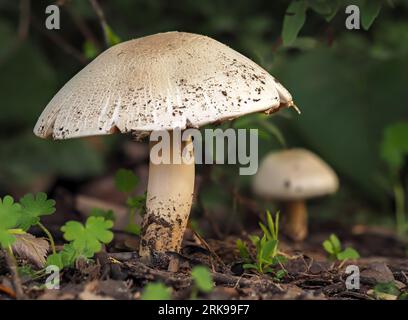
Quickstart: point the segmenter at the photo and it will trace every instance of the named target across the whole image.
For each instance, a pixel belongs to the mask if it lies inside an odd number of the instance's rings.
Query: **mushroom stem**
[[[170,163],[164,164],[151,161],[153,156],[152,149],[158,142],[150,141],[150,152],[149,177],[147,189],[146,212],[143,218],[140,248],[139,253],[141,257],[149,259],[153,252],[164,252],[168,251],[179,252],[182,240],[187,224],[192,202],[194,187],[195,168],[194,163],[193,144],[191,138],[187,141],[179,144],[175,146],[171,132],[170,147],[165,147],[160,149],[162,159],[170,159]],[[187,153],[192,161],[185,163],[185,156]],[[174,160],[182,158],[180,162]]]
[[[285,203],[285,211],[286,221],[284,229],[286,234],[294,241],[303,241],[306,237],[308,232],[307,219],[307,209],[304,200],[292,200],[294,201],[289,201]]]

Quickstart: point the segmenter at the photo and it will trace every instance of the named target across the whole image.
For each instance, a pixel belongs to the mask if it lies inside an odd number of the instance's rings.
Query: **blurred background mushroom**
[[[263,159],[259,169],[254,179],[253,186],[254,192],[258,195],[265,198],[280,201],[282,204],[282,211],[286,220],[284,226],[285,232],[292,240],[301,241],[306,238],[308,231],[308,221],[307,210],[305,202],[308,199],[334,193],[337,191],[339,184],[337,174],[323,160],[313,153],[304,149],[291,149],[282,151],[270,153]]]

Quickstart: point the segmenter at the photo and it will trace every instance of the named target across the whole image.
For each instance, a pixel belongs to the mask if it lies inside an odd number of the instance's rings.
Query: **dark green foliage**
[[[116,172],[115,177],[115,183],[118,190],[125,193],[129,193],[133,191],[137,185],[138,183],[138,177],[130,170],[124,169],[120,169]]]

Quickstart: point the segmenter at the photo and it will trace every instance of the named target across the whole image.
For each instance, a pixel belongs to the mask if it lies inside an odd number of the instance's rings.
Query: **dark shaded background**
[[[283,47],[280,35],[288,1],[237,0],[233,1],[193,0],[166,1],[152,0],[101,1],[100,4],[112,29],[123,41],[159,32],[175,30],[205,34],[223,42],[251,58],[273,74],[290,90],[303,114],[298,116],[293,110],[266,120],[281,130],[289,147],[303,147],[313,150],[333,166],[340,176],[341,188],[337,195],[311,202],[312,216],[333,221],[392,224],[394,219],[391,186],[385,165],[380,158],[379,148],[385,126],[397,121],[408,120],[408,2],[394,1],[394,8],[385,5],[369,31],[361,30],[349,31],[344,26],[345,16],[343,7],[330,24],[310,9],[307,14],[307,21],[294,45],[290,47]],[[129,157],[129,137],[120,136],[59,142],[43,141],[33,136],[32,129],[42,110],[58,89],[88,62],[86,45],[101,50],[105,47],[103,34],[97,16],[87,0],[59,1],[61,9],[61,30],[47,31],[44,26],[46,6],[55,1],[32,0],[28,14],[21,5],[24,1],[0,0],[0,196],[10,193],[16,196],[35,191],[47,191],[53,195],[60,186],[75,196],[82,184],[102,176],[110,176],[119,167],[138,167],[139,173],[145,169],[147,158]],[[197,167],[201,201],[212,214],[224,214],[227,220],[236,215],[245,217],[251,198],[248,177],[239,177],[237,168],[229,166]],[[282,147],[275,138],[254,119],[250,126],[262,128],[261,155]],[[195,210],[195,217],[200,217],[202,209],[198,204]]]

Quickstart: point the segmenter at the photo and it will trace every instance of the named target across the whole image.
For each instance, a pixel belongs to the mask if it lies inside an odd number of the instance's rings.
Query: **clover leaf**
[[[8,229],[16,228],[18,220],[21,213],[21,207],[18,203],[14,203],[14,199],[8,195],[1,199],[0,197],[0,244],[3,248],[7,248],[13,244],[15,240],[15,236],[10,233]]]
[[[40,216],[53,214],[55,211],[55,206],[56,202],[51,199],[47,199],[47,194],[41,192],[34,195],[30,193],[26,195],[19,200],[22,206],[22,213],[19,220],[19,227],[25,230],[29,229],[33,225],[40,223]]]
[[[205,293],[208,293],[212,291],[214,286],[212,276],[208,268],[204,266],[196,266],[192,269],[191,274],[192,278],[196,287],[201,291]]]
[[[171,288],[166,287],[163,283],[159,282],[155,283],[150,283],[145,287],[141,297],[142,300],[170,300],[171,298]]]
[[[100,251],[104,242],[106,244],[113,240],[113,233],[109,229],[113,227],[113,222],[110,220],[106,220],[102,217],[96,217],[92,216],[87,219],[85,226],[81,223],[76,221],[68,221],[61,229],[64,233],[64,237],[67,241],[71,241],[73,248],[77,251],[78,255],[81,255],[87,258],[91,257],[96,253]]]
[[[58,253],[52,254],[48,256],[47,261],[47,266],[54,265],[61,269],[65,268],[63,267],[68,267],[73,265],[75,261],[78,256],[79,255],[77,251],[76,251],[71,243],[64,245],[63,250]]]

